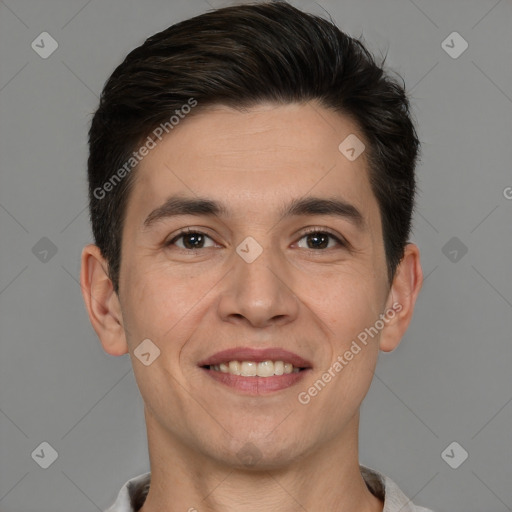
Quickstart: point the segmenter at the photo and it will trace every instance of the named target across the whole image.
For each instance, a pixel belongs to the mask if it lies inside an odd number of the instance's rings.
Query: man
[[[340,32],[331,22],[303,13],[284,2],[274,2],[218,9],[172,26],[130,53],[106,83],[90,132],[89,178],[91,219],[96,243],[83,250],[81,284],[90,319],[107,354],[130,354],[137,383],[144,401],[151,471],[126,483],[109,512],[234,511],[427,511],[413,505],[390,479],[358,463],[359,407],[370,386],[379,351],[392,351],[399,343],[410,322],[422,279],[418,247],[408,242],[415,188],[414,171],[419,145],[403,88],[385,74],[361,43]]]

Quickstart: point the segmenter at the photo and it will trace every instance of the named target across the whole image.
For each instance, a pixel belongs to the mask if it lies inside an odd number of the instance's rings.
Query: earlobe
[[[100,340],[105,351],[111,355],[122,355],[128,353],[128,348],[119,300],[107,271],[107,263],[103,257],[99,248],[95,245],[89,244],[82,250],[80,283],[85,304],[92,325]]]
[[[415,244],[409,243],[405,248],[403,257],[396,271],[389,293],[386,305],[386,312],[388,312],[386,326],[382,331],[379,346],[382,351],[389,352],[393,350],[398,346],[408,327],[412,318],[416,300],[422,285],[423,279],[419,250]]]

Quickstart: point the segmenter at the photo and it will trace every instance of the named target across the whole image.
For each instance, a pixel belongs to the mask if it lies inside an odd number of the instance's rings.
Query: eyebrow
[[[292,200],[279,211],[281,220],[294,216],[309,216],[322,215],[338,217],[348,221],[360,228],[365,227],[365,221],[361,212],[353,205],[338,198],[323,198],[311,196]],[[177,216],[190,215],[197,216],[230,217],[231,215],[228,209],[223,203],[205,198],[198,197],[194,198],[189,198],[181,196],[171,196],[163,204],[152,211],[146,218],[144,222],[144,227],[148,228],[158,221]]]

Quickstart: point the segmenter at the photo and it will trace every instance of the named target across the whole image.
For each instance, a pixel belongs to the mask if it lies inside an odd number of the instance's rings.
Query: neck
[[[201,512],[252,512],[272,510],[276,512],[295,512],[299,510],[330,510],[338,512],[383,512],[383,503],[369,491],[359,471],[358,454],[358,434],[359,414],[355,415],[342,435],[311,449],[286,466],[264,466],[263,462],[246,469],[236,469],[222,461],[198,452],[175,439],[162,429],[146,410],[146,417],[151,468],[151,484],[147,498],[140,512],[178,511]]]

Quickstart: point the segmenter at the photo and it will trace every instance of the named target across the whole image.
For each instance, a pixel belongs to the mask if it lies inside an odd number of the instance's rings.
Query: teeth
[[[293,373],[297,373],[301,370],[295,367],[290,363],[286,363],[282,361],[273,361],[269,360],[257,363],[252,361],[231,361],[217,365],[210,365],[208,369],[226,373],[248,377],[268,377],[276,375],[280,375]]]
[[[249,362],[245,361],[241,363],[241,375],[244,376],[257,376],[258,364],[254,362]]]
[[[229,374],[230,373],[234,375],[240,375],[241,372],[240,367],[240,363],[237,361],[230,361],[228,366],[229,370]]]
[[[257,375],[260,377],[266,377],[273,376],[274,374],[274,363],[271,361],[266,361],[262,362],[259,362],[257,366]]]

